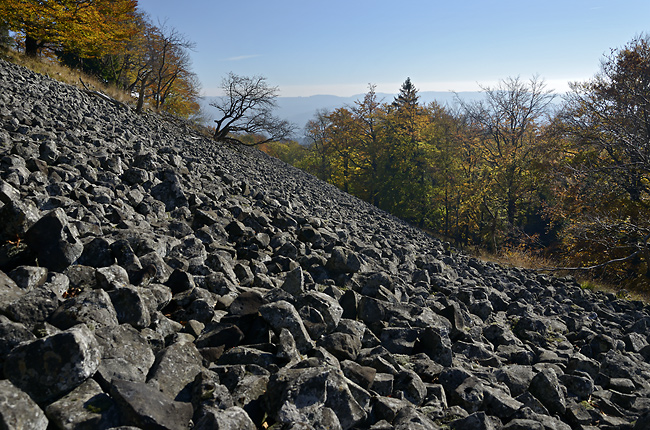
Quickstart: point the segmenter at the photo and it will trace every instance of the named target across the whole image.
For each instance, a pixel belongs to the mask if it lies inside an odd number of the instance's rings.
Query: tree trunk
[[[39,44],[37,40],[33,37],[29,35],[26,35],[25,44],[25,54],[30,57],[36,57],[38,54]]]
[[[8,25],[0,24],[0,46],[5,47],[9,47],[11,39],[9,35],[9,29]]]
[[[136,108],[136,113],[141,113],[143,108],[144,98],[146,89],[147,77],[146,77],[141,80],[141,83],[139,91],[138,102]]]

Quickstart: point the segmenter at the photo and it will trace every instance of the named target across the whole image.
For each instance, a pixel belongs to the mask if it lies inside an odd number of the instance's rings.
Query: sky
[[[518,76],[524,80],[539,75],[546,83],[548,89],[566,92],[570,81],[584,81],[597,74],[602,58],[613,48],[622,47],[640,33],[650,32],[650,0],[373,0],[138,0],[139,9],[148,13],[152,20],[174,28],[197,45],[191,53],[193,68],[202,84],[202,94],[208,96],[219,95],[222,80],[230,72],[244,76],[264,76],[270,85],[277,86],[281,97],[322,95],[351,96],[367,92],[369,84],[376,85],[376,92],[396,93],[408,76],[419,91],[480,91],[481,87],[496,86],[501,79]]]

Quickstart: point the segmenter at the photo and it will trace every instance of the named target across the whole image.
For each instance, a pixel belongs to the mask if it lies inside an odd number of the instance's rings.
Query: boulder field
[[[650,429],[650,306],[581,288],[576,281],[486,262],[468,256],[396,218],[253,148],[216,144],[179,119],[150,114],[138,115],[128,108],[0,60],[0,429],[359,429],[566,430]]]

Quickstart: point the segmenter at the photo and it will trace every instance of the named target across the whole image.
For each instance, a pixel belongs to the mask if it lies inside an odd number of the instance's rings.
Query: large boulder
[[[43,216],[33,225],[27,231],[25,235],[25,240],[27,244],[36,254],[39,264],[53,271],[62,271],[77,260],[83,252],[84,246],[79,240],[77,230],[74,225],[69,223],[67,215],[61,208],[57,208]]]
[[[27,393],[38,403],[46,403],[55,399],[75,388],[94,374],[99,366],[101,358],[101,352],[95,336],[85,325],[81,324],[60,333],[17,346],[8,355],[4,364],[4,374],[12,383]]]

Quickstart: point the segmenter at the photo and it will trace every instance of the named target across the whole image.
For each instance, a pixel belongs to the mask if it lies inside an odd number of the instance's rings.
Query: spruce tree
[[[401,86],[400,92],[394,100],[392,104],[395,108],[409,107],[413,107],[417,106],[419,98],[418,91],[416,87],[412,83],[409,76]]]

